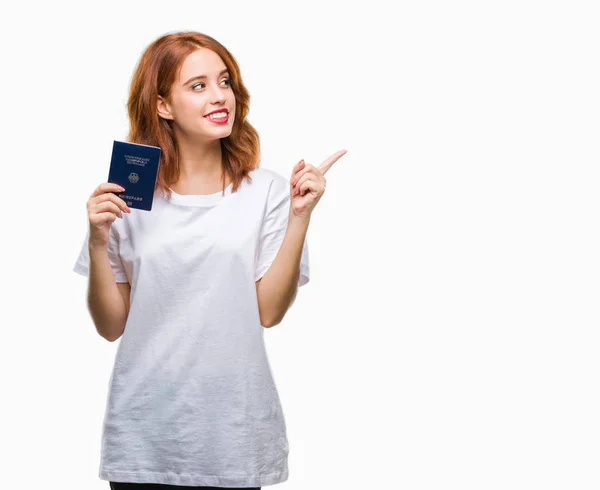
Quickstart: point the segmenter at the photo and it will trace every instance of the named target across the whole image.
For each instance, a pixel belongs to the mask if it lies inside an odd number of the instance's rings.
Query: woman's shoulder
[[[278,174],[274,171],[268,168],[264,167],[257,167],[252,170],[248,173],[254,178],[265,179],[271,179],[277,176]]]
[[[273,181],[278,188],[287,187],[288,183],[287,179],[280,174],[274,170],[268,168],[262,167],[258,167],[249,172],[249,174],[253,180],[257,180],[267,187],[268,189]]]

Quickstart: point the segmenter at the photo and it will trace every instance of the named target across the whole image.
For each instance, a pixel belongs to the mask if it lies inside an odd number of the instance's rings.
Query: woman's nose
[[[211,93],[211,98],[213,102],[213,103],[217,103],[225,101],[225,90],[219,87],[215,89],[214,89],[212,95]]]

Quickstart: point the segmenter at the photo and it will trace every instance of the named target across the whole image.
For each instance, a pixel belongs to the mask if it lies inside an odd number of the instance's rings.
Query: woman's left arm
[[[290,182],[291,199],[289,219],[284,239],[275,259],[263,277],[256,284],[259,310],[262,326],[271,327],[280,323],[297,295],[302,250],[313,209],[324,193],[326,182],[324,175],[335,162],[346,153],[346,149],[337,152],[326,160],[318,168],[301,160],[294,168]]]
[[[256,284],[259,310],[261,319],[261,324],[265,327],[271,327],[279,324],[295,299],[298,287],[302,249],[309,223],[309,219],[294,219],[290,216],[285,236],[281,246],[272,264],[260,280]]]

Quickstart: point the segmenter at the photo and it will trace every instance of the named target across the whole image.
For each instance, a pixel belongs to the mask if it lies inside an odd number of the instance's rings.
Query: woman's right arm
[[[129,283],[117,283],[114,277],[107,249],[110,227],[117,217],[122,218],[122,211],[131,212],[123,200],[114,194],[124,188],[112,183],[104,183],[97,187],[88,201],[87,205],[90,224],[90,238],[88,243],[89,259],[89,275],[87,299],[88,309],[98,332],[102,337],[111,342],[115,341],[123,334],[129,311],[129,298],[130,288]]]

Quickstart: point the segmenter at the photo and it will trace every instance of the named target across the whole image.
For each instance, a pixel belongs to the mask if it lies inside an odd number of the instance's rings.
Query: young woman
[[[152,43],[142,55],[133,78],[128,103],[130,129],[127,141],[160,147],[162,151],[152,211],[130,209],[117,194],[125,189],[113,183],[100,183],[87,202],[89,228],[73,270],[88,277],[88,307],[99,334],[111,342],[121,337],[110,381],[103,427],[99,476],[115,490],[134,488],[258,488],[288,479],[288,446],[284,417],[264,345],[264,329],[279,324],[295,298],[298,287],[310,281],[306,234],[313,209],[325,191],[325,173],[346,151],[338,151],[318,168],[301,160],[291,171],[290,180],[259,166],[259,135],[246,119],[250,99],[235,60],[225,47],[209,36],[191,31],[164,35]]]

